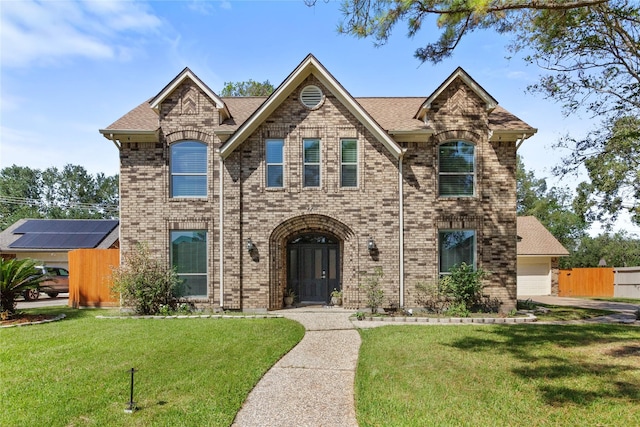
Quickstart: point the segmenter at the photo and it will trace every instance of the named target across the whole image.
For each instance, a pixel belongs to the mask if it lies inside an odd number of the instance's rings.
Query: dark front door
[[[288,259],[288,286],[293,289],[297,296],[298,301],[302,303],[328,303],[332,289],[340,289],[339,244],[335,239],[327,236],[314,234],[300,236],[290,240],[287,247]]]

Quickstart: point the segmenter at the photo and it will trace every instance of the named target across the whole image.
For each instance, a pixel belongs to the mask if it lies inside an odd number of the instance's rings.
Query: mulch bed
[[[48,320],[52,320],[56,318],[56,315],[36,314],[17,313],[8,319],[0,321],[0,326],[12,326],[31,323],[40,322]]]

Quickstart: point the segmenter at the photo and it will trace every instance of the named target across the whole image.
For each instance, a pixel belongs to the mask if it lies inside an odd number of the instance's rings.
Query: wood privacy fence
[[[68,256],[70,277],[69,284],[69,306],[76,307],[86,307],[119,306],[119,300],[111,295],[112,280],[111,276],[113,268],[118,266],[120,261],[119,249],[77,249],[69,252]]]
[[[614,297],[614,268],[576,268],[568,270],[560,270],[559,275],[559,297]]]

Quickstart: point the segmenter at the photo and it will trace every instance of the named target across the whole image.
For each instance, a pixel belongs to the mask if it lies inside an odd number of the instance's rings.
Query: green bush
[[[366,307],[370,308],[373,314],[377,312],[382,303],[384,298],[384,291],[381,289],[380,280],[383,276],[383,272],[382,267],[376,267],[373,273],[368,275],[364,285],[360,285],[360,288],[365,292],[366,302]]]
[[[124,254],[122,265],[113,271],[113,291],[120,295],[122,305],[133,308],[136,314],[146,315],[159,313],[163,311],[176,310],[177,299],[175,294],[179,284],[179,279],[175,270],[169,268],[158,260],[151,257],[147,246],[139,244],[130,252]]]
[[[1,307],[0,312],[6,317],[10,317],[15,311],[16,303],[16,299],[24,290],[37,288],[39,283],[46,278],[40,275],[36,275],[35,265],[37,265],[35,260],[29,259],[6,259],[0,258],[0,295]]]
[[[440,280],[440,291],[445,295],[451,297],[456,305],[463,305],[467,310],[471,310],[473,306],[481,304],[481,294],[483,287],[482,279],[486,277],[487,273],[480,268],[475,269],[473,265],[463,264],[453,266],[448,275],[443,276]]]
[[[430,312],[441,314],[448,310],[452,301],[450,297],[446,295],[441,291],[439,283],[432,283],[418,282],[415,287],[416,289],[416,302]]]

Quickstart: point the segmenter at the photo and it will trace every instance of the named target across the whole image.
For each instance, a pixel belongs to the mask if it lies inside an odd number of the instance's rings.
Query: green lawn
[[[249,392],[266,371],[302,338],[305,329],[297,323],[286,319],[95,319],[100,310],[74,310],[63,307],[37,310],[50,313],[66,312],[68,317],[60,322],[0,330],[0,356],[2,409],[0,413],[1,426],[229,426]],[[134,399],[140,409],[132,414],[124,414],[129,397],[131,367],[136,367]]]
[[[579,325],[440,326],[390,326],[361,330],[362,342],[356,378],[356,407],[359,426],[607,426],[640,425],[640,327],[605,324]]]

